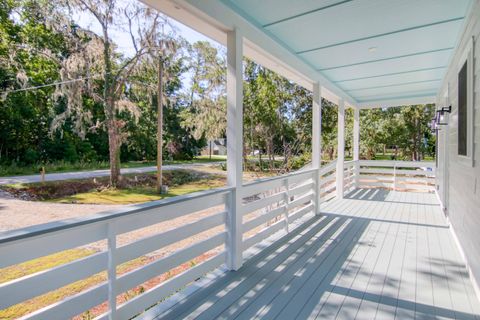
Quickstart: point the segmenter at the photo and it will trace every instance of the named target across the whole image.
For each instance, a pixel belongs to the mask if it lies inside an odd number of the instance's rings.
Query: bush
[[[307,152],[303,154],[298,156],[293,157],[288,160],[287,166],[289,170],[296,170],[300,169],[306,165],[310,162],[311,162],[311,153]]]
[[[34,163],[38,161],[39,159],[39,155],[37,151],[32,149],[28,149],[25,153],[24,158],[24,162],[29,165]]]

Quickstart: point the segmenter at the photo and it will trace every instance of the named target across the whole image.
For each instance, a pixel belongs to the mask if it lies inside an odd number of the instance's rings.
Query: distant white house
[[[206,147],[204,147],[201,151],[201,155],[227,155],[226,140],[225,138],[219,138],[221,139],[217,139],[209,140]]]

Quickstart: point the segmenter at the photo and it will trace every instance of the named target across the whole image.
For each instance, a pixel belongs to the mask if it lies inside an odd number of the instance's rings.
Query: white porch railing
[[[223,248],[226,240],[226,229],[221,227],[218,232],[173,253],[121,275],[117,274],[117,266],[180,241],[225,224],[226,216],[225,206],[231,187],[168,199],[154,203],[139,205],[135,209],[106,215],[97,215],[87,219],[56,222],[41,226],[14,231],[0,237],[0,268],[6,267],[58,252],[101,241],[107,241],[106,250],[66,264],[17,279],[0,285],[0,310],[102,272],[108,272],[108,280],[100,284],[32,313],[25,317],[29,319],[65,319],[75,316],[107,301],[113,319],[129,319],[181,288],[224,263],[226,254]],[[217,249],[214,255],[205,261],[133,298],[117,306],[116,301],[117,296],[207,252]],[[204,210],[210,210],[214,213],[168,231],[153,234],[121,246],[116,243],[120,236],[133,231],[186,216]],[[108,319],[107,313],[98,319]]]
[[[379,187],[390,188],[395,190],[426,191],[435,191],[435,162],[397,161],[360,160],[358,164],[359,172],[357,187]]]
[[[253,182],[244,186],[241,193],[243,200],[240,212],[243,214],[243,251],[244,251],[273,234],[283,229],[288,233],[292,224],[307,214],[315,212],[315,204],[314,202],[316,193],[315,182],[316,169],[309,170],[278,177]]]
[[[78,260],[0,284],[0,309],[4,309],[102,272],[107,274],[106,281],[27,315],[25,319],[63,319],[75,316],[107,301],[109,311],[97,318],[128,319],[138,314],[226,262],[227,234],[232,231],[227,218],[228,204],[235,188],[222,188],[140,205],[120,212],[96,215],[89,218],[60,221],[0,234],[0,269],[59,252],[104,241],[104,250]],[[257,181],[244,185],[239,190],[242,200],[236,211],[242,215],[242,247],[234,249],[244,253],[249,248],[277,232],[289,232],[305,215],[319,212],[318,204],[336,197],[336,185],[335,181],[337,162],[333,161],[320,169],[312,169]],[[382,161],[349,161],[344,163],[344,192],[359,187],[387,187],[399,189],[433,189],[433,163]],[[208,252],[206,260],[193,266],[129,300],[117,305],[118,296]],[[168,246],[188,239],[188,245],[123,274],[118,273],[119,265],[160,250],[165,250]],[[130,232],[139,232],[153,225],[177,220],[176,227],[168,231],[154,232],[129,242],[122,240]],[[196,213],[195,220],[185,219]]]
[[[336,196],[336,173],[337,159],[324,166],[319,170],[319,175],[320,193],[322,201],[323,202],[330,200]]]

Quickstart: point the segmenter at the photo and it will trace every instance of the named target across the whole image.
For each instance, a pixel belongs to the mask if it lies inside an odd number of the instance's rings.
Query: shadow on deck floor
[[[329,202],[323,209],[323,215],[313,217],[248,260],[239,271],[224,273],[205,287],[195,292],[155,318],[160,319],[316,319],[478,319],[478,304],[464,267],[453,245],[451,237],[435,198],[430,194],[403,193],[378,189],[355,190],[344,199]]]

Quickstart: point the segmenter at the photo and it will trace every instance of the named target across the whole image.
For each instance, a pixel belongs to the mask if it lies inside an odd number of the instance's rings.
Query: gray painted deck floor
[[[198,290],[188,298],[180,301],[157,318],[162,319],[370,319],[480,319],[479,304],[458,250],[434,194],[422,193],[396,192],[377,189],[354,190],[344,200],[334,200],[322,206],[323,216],[312,218],[247,261],[239,271],[222,274],[208,285]]]

